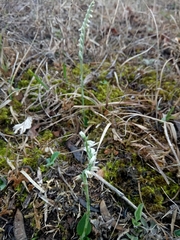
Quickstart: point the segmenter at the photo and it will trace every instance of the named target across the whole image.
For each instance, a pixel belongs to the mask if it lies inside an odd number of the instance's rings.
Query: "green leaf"
[[[84,214],[80,220],[77,225],[77,232],[79,236],[82,236],[84,232],[86,237],[87,236],[90,234],[91,230],[91,224],[89,220],[89,215],[88,217],[87,213],[84,213]],[[85,224],[87,220],[88,222],[88,224],[86,230],[85,228]],[[86,239],[88,239],[87,237]]]
[[[175,229],[174,234],[177,238],[178,237],[180,236],[180,229],[176,230]]]
[[[41,80],[39,76],[35,74],[32,70],[29,69],[28,71],[36,80],[38,82],[47,90],[49,90],[49,87]]]
[[[54,165],[55,161],[59,155],[61,153],[57,152],[54,152],[51,156],[51,158],[47,158],[46,160],[47,162],[46,166],[50,166]]]
[[[141,223],[140,221],[136,221],[133,217],[132,219],[132,223],[134,227],[138,227],[142,224]]]
[[[1,191],[5,188],[7,184],[6,179],[2,177],[1,179],[0,177],[0,191]]]
[[[141,205],[140,203],[136,210],[134,214],[135,218],[132,218],[132,223],[134,227],[139,227],[142,223],[141,224],[142,216],[143,205],[144,206],[141,202]]]
[[[141,202],[141,205],[140,203],[136,210],[134,216],[135,214],[135,219],[136,221],[140,221],[141,220],[143,207],[144,206]]]
[[[173,106],[168,112],[166,115],[165,114],[161,120],[164,121],[168,121],[173,119],[172,113],[173,113],[175,107]]]
[[[136,237],[127,233],[126,235],[128,236],[130,240],[138,240],[138,237]]]

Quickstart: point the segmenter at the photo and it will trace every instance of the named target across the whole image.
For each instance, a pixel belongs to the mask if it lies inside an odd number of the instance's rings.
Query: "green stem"
[[[84,230],[82,236],[81,235],[80,240],[84,240],[87,235],[86,235],[90,217],[90,200],[89,193],[88,184],[87,177],[84,171],[82,173],[82,177],[84,186],[84,190],[86,198],[86,217],[85,221]]]
[[[80,61],[80,76],[81,90],[81,96],[82,106],[84,106],[85,105],[84,100],[84,82],[83,75],[84,77],[83,62],[83,58],[81,58]],[[84,126],[85,124],[85,115],[84,108],[82,110],[83,120]]]

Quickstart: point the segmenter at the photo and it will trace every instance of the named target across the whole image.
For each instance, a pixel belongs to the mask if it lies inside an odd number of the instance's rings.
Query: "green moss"
[[[129,161],[125,158],[118,159],[114,161],[115,156],[111,156],[106,165],[105,170],[105,177],[110,183],[119,188],[123,191],[126,196],[137,206],[141,201],[139,192],[138,187],[138,182],[139,180],[141,195],[144,203],[147,208],[151,213],[155,213],[159,211],[165,212],[166,210],[164,203],[168,196],[169,198],[173,198],[179,190],[179,185],[173,182],[168,185],[165,181],[161,174],[153,170],[141,160],[139,160],[137,153],[131,151],[132,153]],[[173,173],[169,172],[168,171],[167,176],[173,179]]]
[[[80,64],[78,63],[74,69],[73,68],[72,72],[74,75],[79,77],[80,75]],[[90,68],[88,64],[83,64],[83,68],[84,74],[85,75],[89,74],[91,72]]]
[[[38,161],[42,155],[43,154],[42,150],[36,147],[32,149],[28,149],[27,148],[26,153],[27,156],[23,158],[22,163],[23,161],[23,165],[28,165],[32,167],[32,168],[36,168],[38,165]]]
[[[116,68],[118,73],[119,78],[123,81],[124,80],[129,83],[129,87],[131,88],[131,83],[136,83],[136,85],[138,80],[138,85],[142,84],[150,94],[155,94],[155,92],[157,92],[158,87],[159,89],[159,96],[163,98],[163,100],[167,100],[165,101],[171,100],[176,97],[176,98],[180,97],[180,90],[178,86],[177,88],[177,81],[178,80],[167,77],[164,73],[164,77],[163,75],[161,83],[158,78],[158,81],[157,79],[157,71],[153,69],[148,71],[144,73],[139,71],[140,67],[142,70],[145,67],[141,66],[141,67],[139,65],[135,66],[135,65],[128,64],[118,69],[118,67]],[[141,76],[136,80],[135,81],[136,77],[140,72]]]
[[[2,143],[2,140],[0,140],[0,169],[5,168],[3,167],[7,166],[6,160],[7,152],[7,147],[3,145],[5,144]]]
[[[0,169],[6,170],[6,167],[9,167],[7,163],[7,158],[11,159],[9,160],[13,159],[13,161],[16,157],[12,150],[9,146],[5,141],[0,139]]]
[[[149,186],[148,185],[141,188],[141,193],[142,191],[143,196],[146,196],[151,199],[152,198],[154,198],[155,190]]]
[[[97,90],[92,90],[92,92],[97,99],[101,102],[103,103],[107,101],[108,102],[119,100],[119,96],[120,97],[124,95],[124,91],[123,93],[119,88],[114,85],[110,85],[107,81],[107,84],[99,83],[97,86]]]
[[[47,167],[45,165],[41,165],[40,168],[41,172],[43,173],[47,171]]]
[[[28,193],[27,192],[25,189],[25,187],[21,182],[17,187],[16,185],[15,191],[19,194],[15,195],[17,196],[17,199],[20,205],[25,201]]]
[[[16,113],[22,112],[23,107],[20,101],[18,101],[14,96],[12,100],[12,106],[14,111],[15,109]]]
[[[156,75],[156,71],[152,70],[152,71],[142,76],[141,81],[141,83],[145,84],[149,90],[156,92],[157,92],[157,88],[159,88],[159,96],[160,96],[166,101],[171,100],[175,97],[175,93],[176,91],[176,96],[177,98],[180,97],[180,92],[179,88],[176,87],[177,83],[177,81],[175,80],[169,79],[165,77],[167,76],[163,76],[162,81],[160,86],[160,81],[157,82]]]
[[[3,124],[9,124],[11,121],[10,117],[11,115],[9,107],[2,107],[4,108],[0,108],[0,122],[1,128]]]
[[[19,81],[18,84],[18,88],[20,89],[28,87],[30,82],[30,78],[29,80],[23,79]]]
[[[114,179],[115,181],[117,177],[117,173],[120,166],[120,162],[119,161],[111,162],[113,161],[108,161],[106,165],[105,177],[108,181],[113,182],[114,182]]]
[[[50,141],[53,137],[53,134],[51,130],[46,130],[42,132],[38,137],[38,139],[41,143],[44,142]]]
[[[87,108],[84,112],[86,120],[88,125],[93,124],[98,124],[99,122],[102,118],[99,116],[95,114],[94,113],[92,110],[88,109]],[[93,137],[92,139],[94,139]],[[89,137],[90,139],[90,136]]]

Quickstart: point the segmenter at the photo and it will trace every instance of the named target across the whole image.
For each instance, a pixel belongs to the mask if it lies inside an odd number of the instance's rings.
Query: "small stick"
[[[113,191],[119,196],[133,208],[136,210],[138,208],[127,198],[126,197],[124,194],[125,193],[123,193],[116,188],[108,182],[103,178],[96,173],[95,172],[91,172],[91,175],[95,176],[95,177],[103,183],[110,189]],[[142,216],[146,219],[148,218],[146,214],[144,213],[142,213]]]

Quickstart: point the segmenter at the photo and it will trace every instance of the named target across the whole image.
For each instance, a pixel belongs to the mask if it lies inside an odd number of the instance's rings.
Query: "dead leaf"
[[[16,188],[22,181],[26,181],[27,183],[27,179],[21,174],[19,170],[15,171],[17,170],[12,170],[14,171],[10,171],[8,175],[8,183],[11,183],[14,188]]]
[[[74,105],[74,102],[72,100],[64,98],[62,102],[62,107],[63,111],[67,111],[71,109]]]
[[[105,222],[106,220],[106,222],[112,219],[112,217],[108,210],[104,200],[102,200],[100,204],[100,211],[102,216]]]
[[[40,124],[35,124],[28,130],[27,135],[28,136],[32,139],[38,136],[38,130],[37,132],[38,128],[39,130]]]
[[[98,74],[94,72],[90,72],[92,73],[88,74],[84,80],[83,84],[86,85],[88,84],[97,78]]]
[[[18,209],[17,209],[14,219],[14,224],[13,222],[14,228],[14,233],[15,239],[20,240],[27,240],[26,231],[25,233],[24,223],[23,216],[20,210]]]
[[[98,175],[102,177],[103,179],[105,174],[105,173],[103,169],[99,169],[96,173]]]
[[[83,155],[83,150],[79,150],[70,140],[66,142],[66,144],[67,148],[71,151],[74,156],[76,160],[82,163],[86,162],[85,161],[85,159]]]
[[[37,208],[38,206],[36,202],[36,200],[33,204],[34,213],[34,217],[36,226],[36,229],[40,230],[41,228],[41,220],[42,216],[39,212]]]
[[[116,223],[116,222],[109,212],[106,205],[104,200],[102,200],[100,204],[100,212],[105,222],[109,224],[108,225],[112,226],[113,227],[114,227],[120,231],[124,231],[125,230],[124,227]]]
[[[57,138],[61,136],[63,133],[62,128],[58,125],[54,125],[51,131],[53,132],[51,133],[55,136],[53,137],[57,137]]]
[[[87,203],[84,199],[80,198],[79,197],[79,201],[81,205],[85,208],[87,207]],[[99,212],[99,210],[100,212],[99,207],[94,207],[90,205],[90,211],[93,212]]]

